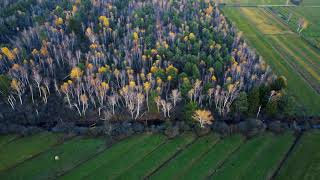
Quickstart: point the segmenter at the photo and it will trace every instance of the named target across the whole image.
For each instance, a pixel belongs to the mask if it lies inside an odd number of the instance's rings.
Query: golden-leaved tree
[[[211,125],[214,120],[214,119],[210,111],[206,110],[196,110],[193,116],[193,119],[200,123],[200,125],[202,128],[206,125]]]

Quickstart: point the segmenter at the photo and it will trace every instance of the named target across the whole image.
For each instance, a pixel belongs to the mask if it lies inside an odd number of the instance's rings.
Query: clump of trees
[[[190,106],[191,113],[201,126],[211,123],[213,119],[233,117],[254,116],[258,117],[262,112],[271,116],[276,115],[279,110],[285,109],[288,99],[285,91],[286,81],[284,77],[276,78],[269,67],[247,44],[242,38],[242,33],[231,26],[213,1],[205,0],[189,0],[183,1],[173,0],[147,1],[135,0],[83,0],[65,2],[46,13],[47,21],[38,26],[25,27],[12,41],[10,46],[1,48],[0,67],[0,73],[2,77],[10,81],[8,90],[2,90],[3,100],[14,109],[20,108],[30,103],[36,112],[39,106],[50,106],[50,99],[62,101],[71,114],[75,112],[81,117],[85,117],[88,113],[95,114],[99,117],[106,113],[116,116],[120,113],[125,114],[132,119],[137,120],[149,113],[160,113],[163,119],[168,119],[180,107]],[[36,14],[42,9],[34,9]]]

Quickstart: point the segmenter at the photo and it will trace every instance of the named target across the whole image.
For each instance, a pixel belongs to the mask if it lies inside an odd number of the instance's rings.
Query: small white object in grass
[[[59,156],[55,156],[54,158],[56,161],[59,160]]]

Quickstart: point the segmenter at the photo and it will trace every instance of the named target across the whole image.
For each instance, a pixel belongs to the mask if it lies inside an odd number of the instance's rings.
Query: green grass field
[[[142,179],[149,175],[153,172],[159,167],[163,164],[169,159],[174,156],[174,154],[179,152],[180,151],[187,145],[193,141],[195,137],[193,134],[186,134],[173,139],[168,141],[163,145],[158,148],[153,152],[146,156],[140,161],[133,165],[125,171],[119,176],[115,179],[123,180],[128,179]]]
[[[217,143],[218,139],[219,138],[215,135],[207,135],[209,136],[202,137],[197,140],[192,144],[184,151],[179,154],[178,156],[173,159],[166,165],[160,169],[154,174],[149,178],[151,179],[174,179],[178,178],[181,173],[185,172],[185,170],[193,165],[201,156],[209,151],[211,147],[212,147]]]
[[[54,145],[58,143],[59,135],[55,135],[50,133],[43,133],[31,136],[17,139],[17,140],[12,141],[4,145],[0,148],[0,172],[13,167],[27,159],[31,158],[36,155],[51,148]],[[5,137],[0,139],[7,139],[7,140],[12,138],[13,137]]]
[[[136,163],[159,147],[160,147],[162,143],[164,143],[166,138],[164,136],[160,135],[153,135],[152,137],[147,139],[141,143],[136,145],[130,150],[119,157],[114,159],[108,163],[103,164],[102,166],[96,169],[89,174],[85,179],[112,179],[120,175],[126,170],[131,167]]]
[[[152,134],[142,134],[126,138],[108,147],[106,138],[92,138],[76,137],[54,146],[31,158],[22,160],[17,164],[9,169],[3,170],[0,174],[1,179],[5,180],[26,179],[128,179],[204,179],[208,178],[217,179],[269,179],[277,172],[276,179],[319,179],[320,175],[318,170],[320,166],[320,131],[311,131],[304,134],[297,144],[293,144],[295,137],[291,131],[280,135],[275,135],[271,133],[266,133],[245,141],[244,136],[238,135],[222,138],[214,134],[196,138],[192,133],[186,133],[173,139],[168,139],[162,135]],[[12,154],[6,146],[17,147],[25,140],[36,139],[43,140],[45,136],[52,136],[57,138],[61,136],[47,133],[16,139],[1,147],[1,153],[5,155]],[[35,143],[30,143],[24,148],[35,149],[39,145]],[[6,139],[11,139],[15,136],[0,136],[1,143]],[[292,152],[286,157],[291,145],[295,145]],[[279,172],[277,170],[282,160],[285,160]],[[16,163],[16,159],[12,158],[6,160]],[[59,156],[59,160],[55,160],[54,156]]]
[[[320,131],[316,131],[312,132],[308,132],[304,134],[294,149],[288,160],[285,163],[283,167],[280,171],[276,179],[281,180],[312,180],[319,179],[320,177]]]
[[[289,149],[294,139],[292,133],[287,133],[287,134],[277,137],[271,134],[266,134],[257,138],[250,140],[240,147],[238,151],[231,156],[223,166],[215,171],[212,176],[212,179],[246,179],[244,180],[253,179],[269,179],[284,156]]]
[[[320,8],[318,7],[309,7],[312,6],[320,6],[320,1],[316,0],[304,0],[300,6],[294,7],[272,7],[271,10],[276,16],[284,22],[294,31],[296,31],[298,26],[298,22],[300,18],[302,18],[306,19],[309,23],[308,22],[308,27],[304,30],[302,31],[301,36],[307,41],[311,44],[316,47],[320,50],[320,12],[319,14]]]
[[[46,179],[55,177],[62,173],[67,171],[73,168],[77,165],[82,162],[99,152],[105,148],[105,142],[101,139],[88,139],[77,138],[70,140],[61,145],[54,147],[48,151],[43,153],[38,156],[27,161],[19,165],[15,168],[5,172],[6,173],[1,174],[2,179]],[[54,160],[54,156],[59,156],[60,159],[58,161]]]
[[[235,136],[225,138],[221,140],[214,146],[204,155],[195,162],[192,166],[188,168],[182,173],[180,177],[183,179],[205,179],[205,178],[210,176],[218,167],[220,165],[235,151],[239,148],[242,143],[243,143],[244,139],[241,135],[233,135]]]
[[[241,177],[243,175],[247,168],[252,163],[254,163],[255,158],[259,156],[261,152],[272,141],[272,138],[270,134],[265,134],[267,135],[262,135],[254,139],[249,141],[242,146],[240,148],[237,152],[233,153],[228,159],[226,163],[220,168],[216,170],[212,176],[212,179],[237,179],[237,177]]]
[[[16,135],[3,135],[5,136],[0,136],[0,148],[10,142],[18,138],[18,136]]]
[[[223,10],[224,14],[233,22],[234,22],[238,29],[244,32],[245,39],[248,39],[250,45],[256,49],[256,50],[278,75],[284,75],[288,80],[288,89],[295,97],[299,105],[300,104],[307,109],[307,113],[311,115],[320,115],[320,107],[317,105],[320,100],[320,96],[318,92],[320,89],[319,77],[320,77],[319,70],[320,60],[319,62],[320,53],[311,47],[295,34],[284,24],[277,19],[263,8],[241,8],[225,7]],[[297,112],[301,113],[302,111]]]
[[[131,150],[134,145],[139,145],[145,140],[151,137],[150,135],[140,135],[140,136],[128,138],[112,146],[112,148],[107,149],[101,153],[99,154],[94,158],[79,166],[75,168],[71,171],[59,178],[62,179],[81,179],[89,175],[91,172],[105,164],[109,163],[115,159],[120,157],[125,153]]]
[[[273,174],[280,163],[280,162],[293,144],[294,138],[293,134],[291,132],[283,135],[279,137],[272,135],[272,142],[266,145],[266,146],[254,160],[254,162],[249,165],[243,175],[242,178],[247,180],[264,179],[270,179]]]

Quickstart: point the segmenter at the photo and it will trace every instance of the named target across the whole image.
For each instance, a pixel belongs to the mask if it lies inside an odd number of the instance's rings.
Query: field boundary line
[[[216,171],[222,167],[231,157],[234,154],[239,151],[240,148],[241,150],[241,146],[247,142],[248,142],[248,139],[243,140],[240,144],[239,142],[239,144],[237,148],[236,148],[228,154],[228,155],[225,159],[218,163],[217,167],[213,170],[211,171],[213,172],[209,172],[209,173],[205,179],[209,179],[214,175]]]
[[[146,140],[151,137],[152,134],[144,133],[142,133],[142,135],[146,135],[145,137],[141,137],[141,139],[138,139],[140,140],[129,147],[131,148],[144,141],[145,140]],[[103,162],[105,163],[102,163],[92,171],[87,174],[83,177],[81,177],[81,179],[85,179],[91,176],[92,173],[93,175],[93,171],[94,172],[98,169],[102,167],[108,163]],[[128,149],[128,150],[123,152],[122,154],[121,152],[121,155],[126,153],[130,151],[132,149]],[[110,162],[115,160],[115,159],[114,157],[111,161],[110,159]],[[130,138],[131,137],[132,139],[132,136],[128,137]]]
[[[284,156],[272,174],[270,178],[270,180],[274,180],[278,175],[284,164],[289,158],[290,155],[294,150],[297,145],[300,141],[303,134],[303,132],[299,132],[298,136],[296,138],[289,149],[288,150],[285,154]]]
[[[211,145],[208,149],[209,150],[207,150],[202,153],[201,154],[201,155],[189,164],[182,172],[175,176],[179,176],[178,177],[184,174],[185,174],[185,172],[191,168],[192,168],[193,165],[197,162],[203,157],[209,153],[218,143],[219,142],[221,141],[220,137],[219,139],[216,140],[218,141],[213,142],[215,143]],[[173,179],[178,179],[180,178],[176,178],[176,177]]]
[[[307,94],[307,92],[314,94],[318,99],[319,97],[317,91],[313,88],[310,85],[301,74],[295,71],[295,69],[284,59],[283,61],[283,55],[279,53],[275,47],[271,44],[269,39],[259,31],[253,24],[250,19],[242,14],[240,9],[236,12],[235,12],[228,8],[222,9],[222,11],[226,16],[233,24],[236,28],[237,26],[239,30],[243,30],[244,32],[248,31],[255,34],[252,35],[245,33],[244,34],[245,39],[251,47],[251,49],[256,50],[257,54],[267,60],[266,63],[269,64],[274,71],[278,75],[284,75],[289,77],[292,76],[292,80],[297,80],[301,86],[303,86],[305,90],[301,91],[302,93]],[[299,102],[309,107],[308,113],[315,115],[318,114],[317,110],[315,107],[315,101],[310,99],[306,100],[300,96],[299,92],[294,85],[294,81],[288,81],[289,85],[289,89],[293,90],[293,97]],[[268,52],[263,50],[262,48],[266,48],[273,52],[268,58]],[[255,44],[255,40],[256,41],[260,42],[257,44],[261,47],[256,47],[252,44]]]
[[[274,17],[283,24],[285,24],[290,28],[292,32],[298,36],[303,41],[314,51],[320,53],[320,49],[313,44],[305,38],[312,37],[320,37],[320,35],[303,35],[305,34],[298,35],[298,33],[297,33],[293,30],[294,29],[289,26],[291,25],[289,25],[274,12],[271,9],[267,8],[266,7],[266,11],[267,11]],[[299,13],[294,12],[296,11],[291,11],[296,14],[294,15],[301,16],[301,14]]]
[[[287,57],[284,57],[283,53],[280,53],[278,49],[274,47],[270,41],[266,38],[263,39],[265,39],[265,43],[266,41],[270,47],[280,56],[285,63],[285,64],[289,66],[293,73],[295,72],[295,74],[299,77],[300,77],[301,80],[305,82],[307,86],[317,94],[319,95],[318,91],[312,86],[311,85],[307,79],[302,75],[300,71],[296,71],[296,69],[293,64],[289,62],[286,58]],[[256,32],[260,34],[260,32]]]
[[[313,51],[309,45],[310,44],[307,44],[303,41],[302,40],[303,44],[302,43],[300,47],[299,46],[295,46],[295,44],[292,44],[284,42],[286,45],[287,46],[295,51],[299,51],[298,52],[302,57],[306,57],[306,59],[308,59],[309,64],[313,66],[315,66],[315,68],[320,69],[320,53],[316,52],[311,52]],[[277,36],[281,39],[286,39],[286,37],[281,36]],[[306,51],[310,52],[312,54],[308,54]],[[296,39],[297,40],[301,40],[301,37],[300,39]],[[319,59],[319,63],[318,61],[317,59]],[[295,42],[295,38],[294,41],[292,42]],[[315,59],[317,60],[312,60]]]
[[[24,136],[18,135],[19,136],[15,137],[7,142],[0,146],[0,150],[3,146],[5,146],[23,137]]]
[[[130,169],[135,165],[140,162],[146,157],[153,153],[154,152],[160,147],[166,144],[167,144],[169,139],[167,138],[165,138],[163,142],[158,145],[153,149],[150,152],[146,153],[147,154],[143,156],[135,162],[134,162],[122,171],[121,173],[114,176],[109,179],[116,179],[124,172],[125,172]]]
[[[154,170],[148,174],[146,175],[145,176],[143,179],[148,179],[153,175],[160,169],[165,166],[179,154],[184,150],[186,149],[193,144],[200,138],[198,137],[195,138],[189,143],[182,147],[178,150],[170,157]]]
[[[269,145],[273,143],[274,143],[273,140],[274,137],[272,137],[269,139],[264,140],[263,144],[259,147],[263,147],[256,152],[258,153],[254,153],[253,158],[249,160],[249,162],[245,167],[243,170],[239,175],[239,176],[243,178],[243,177],[245,173],[253,162],[256,161],[256,160],[261,154],[268,146]]]
[[[103,150],[104,152],[106,148],[110,148],[108,146],[107,147],[100,150],[100,149],[95,153],[93,155],[82,161],[81,161],[73,166],[74,167],[70,167],[67,169],[62,171],[61,174],[58,170],[58,174],[55,174],[54,177],[55,178],[61,177],[62,175],[67,173],[68,172],[72,171],[72,168],[73,170],[76,166],[77,167],[91,159],[97,155],[103,152]]]
[[[129,136],[127,137],[125,137],[117,141],[112,142],[103,149],[104,150],[99,151],[91,156],[85,160],[80,162],[77,164],[72,168],[57,175],[56,174],[56,178],[58,177],[65,176],[63,175],[67,174],[75,168],[79,167],[79,166],[88,161],[92,159],[96,156],[102,153],[111,148],[114,144],[119,143],[119,142],[124,140],[130,138]]]
[[[306,81],[306,82],[310,87],[312,89],[319,95],[320,95],[320,90],[319,92],[318,87],[313,87],[316,86],[317,77],[314,77],[307,69],[306,71],[306,67],[301,67],[304,65],[297,61],[302,61],[304,60],[300,58],[294,54],[291,53],[293,52],[286,47],[285,49],[285,47],[286,45],[281,42],[282,41],[274,37],[269,37],[274,43],[280,47],[281,48],[276,48],[272,45],[270,44],[271,47],[274,48],[287,64],[291,66],[299,76]]]
[[[319,93],[310,83],[303,74],[302,75],[300,71],[295,71],[296,69],[292,63],[288,61],[288,59],[282,54],[284,53],[279,52],[279,50],[273,46],[269,39],[266,37],[264,37],[264,34],[258,29],[254,29],[253,27],[253,29],[257,34],[260,37],[271,47],[274,51],[275,52],[282,58],[284,63],[291,68],[293,73],[294,73],[309,86],[309,88],[315,92],[315,93],[319,95]],[[248,25],[253,26],[254,26],[254,23],[246,16],[242,16],[248,21]],[[280,21],[279,23],[277,19],[275,22],[284,26],[285,28],[290,30],[291,29]],[[275,16],[269,13],[270,18]],[[261,12],[261,8],[257,10],[260,10]],[[255,50],[258,52],[259,52],[257,49]],[[249,43],[251,42],[247,39],[249,42]],[[262,12],[263,14],[263,11]],[[266,12],[265,13],[266,15]]]
[[[36,158],[37,157],[45,153],[50,151],[52,148],[56,147],[65,143],[65,141],[61,142],[60,143],[60,139],[59,138],[57,142],[50,146],[46,149],[45,150],[35,154],[27,158],[20,162],[19,162],[13,166],[10,167],[2,171],[0,171],[1,172],[11,171],[12,170],[16,168],[27,161],[29,161]],[[77,136],[75,135],[73,135],[66,140],[69,141],[75,137]]]

